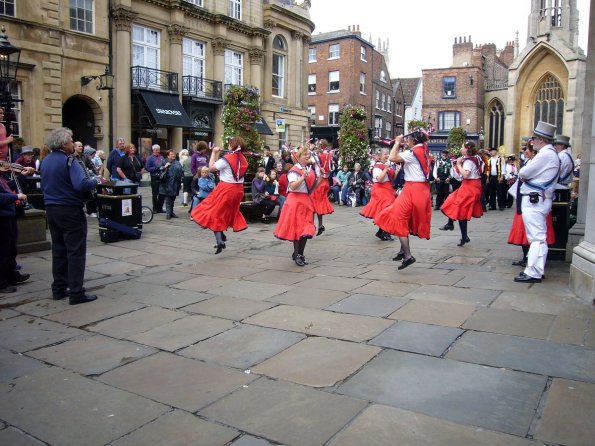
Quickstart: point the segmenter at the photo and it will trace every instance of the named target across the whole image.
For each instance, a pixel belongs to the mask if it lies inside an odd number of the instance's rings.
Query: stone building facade
[[[312,124],[311,133],[314,138],[325,138],[337,147],[337,133],[339,129],[339,119],[342,109],[347,105],[355,105],[364,107],[368,115],[368,126],[371,143],[380,138],[394,138],[394,113],[393,88],[384,55],[369,42],[361,37],[361,32],[356,25],[347,29],[314,35],[309,48],[308,105]]]
[[[314,25],[309,18],[309,3],[286,0],[182,0],[128,0],[54,1],[30,0],[19,2],[0,19],[6,27],[10,42],[22,50],[18,87],[14,90],[24,100],[18,113],[18,131],[28,145],[40,146],[47,131],[61,125],[71,126],[77,139],[103,150],[110,150],[116,137],[122,137],[144,149],[157,142],[164,148],[183,149],[202,139],[221,145],[223,132],[219,117],[227,84],[252,85],[261,93],[261,116],[271,128],[277,113],[283,109],[289,136],[297,140],[308,133],[309,125],[306,98],[307,47]],[[99,76],[107,69],[115,78],[113,90],[97,90],[99,79],[81,82],[82,76]],[[280,134],[262,134],[265,144],[277,144]]]

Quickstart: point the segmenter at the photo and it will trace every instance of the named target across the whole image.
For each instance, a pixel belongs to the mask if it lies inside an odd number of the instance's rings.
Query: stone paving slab
[[[99,335],[95,335],[71,340],[28,353],[31,357],[36,358],[51,364],[86,375],[98,375],[114,368],[154,353],[156,349],[139,345],[130,342],[113,339]]]
[[[595,383],[595,349],[563,344],[540,340],[503,335],[469,331],[464,334],[445,357],[462,361],[507,368],[545,375]]]
[[[0,382],[5,382],[26,375],[30,374],[42,368],[48,367],[47,365],[39,361],[17,353],[13,353],[0,347]]]
[[[0,385],[0,418],[14,426],[52,445],[69,446],[102,446],[149,422],[168,410],[166,406],[136,395],[131,394],[64,370],[55,367],[42,369],[34,373]]]
[[[214,277],[206,276],[199,276],[189,280],[185,281],[172,285],[172,287],[184,290],[188,290],[196,292],[204,292],[215,289],[226,284],[233,282],[233,279],[227,278]]]
[[[250,274],[243,277],[243,280],[251,281],[259,283],[269,283],[281,285],[292,285],[314,276],[306,273],[302,273],[285,271],[266,270],[259,272]]]
[[[64,302],[65,310],[58,313],[53,313],[47,316],[48,319],[71,326],[80,327],[112,317],[134,311],[144,307],[144,304],[123,299],[99,297],[97,300],[83,305],[69,306],[66,299]]]
[[[420,287],[418,284],[406,283],[397,283],[378,280],[374,280],[366,285],[359,288],[355,291],[356,293],[382,296],[387,297],[403,297],[407,295]]]
[[[13,446],[43,446],[44,444],[36,439],[12,427],[8,427],[7,429],[0,430],[0,445]]]
[[[590,324],[594,322],[592,320],[565,316],[556,316],[552,325],[551,325],[547,340],[555,342],[579,345],[583,345],[585,336]]]
[[[168,353],[159,353],[139,360],[108,372],[97,379],[107,384],[187,411],[194,412],[255,379],[255,376],[231,369],[201,362]]]
[[[337,392],[343,394],[422,413],[430,416],[524,437],[527,434],[547,378],[519,372],[503,370],[413,354],[393,351],[384,351],[338,388]]]
[[[452,327],[460,327],[473,313],[477,307],[470,305],[419,300],[410,300],[406,304],[387,317],[391,319],[405,320],[415,322]]]
[[[180,410],[176,410],[165,414],[135,431],[113,442],[110,446],[146,446],[150,445],[185,446],[191,445],[218,446],[226,445],[240,434],[236,430],[203,420],[189,413]]]
[[[380,334],[369,342],[370,344],[394,349],[435,356],[441,356],[444,352],[464,331],[457,328],[423,324],[414,322],[404,321],[399,321]]]
[[[349,294],[345,292],[341,291],[321,289],[305,289],[302,287],[291,287],[293,288],[284,293],[268,298],[267,301],[302,307],[314,308],[319,309],[323,309],[347,297]]]
[[[222,332],[233,327],[234,323],[228,320],[208,316],[196,315],[192,315],[161,325],[141,333],[130,336],[127,339],[143,344],[152,346],[169,351],[174,351]]]
[[[584,303],[575,298],[547,294],[543,293],[540,295],[534,294],[503,291],[492,304],[491,307],[496,308],[556,315],[575,316],[588,316],[595,317],[595,307]]]
[[[457,283],[457,287],[453,287],[430,285],[425,285],[418,287],[406,295],[406,297],[412,299],[436,301],[438,302],[463,304],[477,306],[488,306],[500,293],[500,291],[468,288],[460,288]]]
[[[142,284],[149,284],[167,286],[194,278],[196,276],[193,274],[175,271],[165,271],[161,273],[150,275],[144,274],[140,277],[135,280]]]
[[[238,326],[177,352],[180,355],[241,369],[246,369],[271,357],[302,340],[305,336],[301,334],[268,328],[242,324]]]
[[[87,266],[86,270],[106,275],[114,274],[120,272],[127,272],[144,269],[145,267],[144,265],[132,264],[134,263],[119,261],[112,261],[108,263]]]
[[[244,264],[240,265],[234,264],[230,264],[227,262],[221,262],[218,258],[209,262],[201,263],[182,268],[185,272],[213,277],[235,279],[252,274],[261,269],[259,268],[249,267]]]
[[[385,317],[410,301],[405,299],[385,297],[361,294],[354,294],[326,308],[327,310],[342,313],[346,313],[381,317]]]
[[[366,341],[377,335],[393,323],[392,321],[364,316],[345,314],[339,314],[321,310],[303,308],[281,305],[253,316],[243,321],[244,323],[299,332],[319,336],[359,342]]]
[[[303,281],[299,285],[300,287],[341,291],[348,292],[352,291],[370,283],[370,280],[359,279],[355,278],[331,276],[316,276]]]
[[[501,291],[501,290],[530,292],[531,287],[536,286],[538,290],[542,284],[526,284],[512,281],[516,274],[511,274],[510,277],[504,276],[500,274],[495,274],[488,272],[473,272],[473,274],[466,275],[462,280],[457,283],[457,287],[470,288]]]
[[[200,412],[200,415],[259,437],[263,437],[285,445],[318,446],[323,444],[367,405],[365,401],[339,395],[336,395],[291,383],[262,378],[257,381],[218,401]]]
[[[143,246],[139,244],[134,244],[135,248],[120,246],[113,244],[105,244],[87,248],[87,254],[90,256],[96,255],[111,259],[125,259],[130,257],[137,256],[145,254],[144,252],[136,249],[137,245],[140,249]],[[149,250],[155,252],[154,246]]]
[[[554,379],[548,393],[543,415],[533,437],[549,443],[561,444],[571,446],[580,446],[594,443],[595,435],[595,385],[562,379]]]
[[[50,314],[61,312],[68,308],[68,300],[55,300],[51,299],[41,299],[30,302],[20,305],[16,308],[19,312],[30,315],[35,316],[42,317],[46,316]]]
[[[134,335],[139,334],[159,326],[187,316],[186,312],[176,311],[158,307],[146,307],[141,309],[125,314],[108,319],[86,327],[90,331],[101,333],[116,338],[126,338]]]
[[[536,442],[509,435],[462,425],[452,422],[393,407],[375,404],[369,407],[333,439],[328,446],[360,446],[364,445],[387,446],[503,446],[539,446]]]
[[[257,301],[249,299],[237,298],[225,296],[218,296],[201,302],[183,307],[183,310],[187,312],[208,315],[221,318],[234,320],[238,321],[246,318],[252,315],[276,306],[276,304],[263,301]]]
[[[9,308],[0,308],[0,321],[8,319],[14,317],[18,316],[21,314],[19,312]]]
[[[0,322],[0,346],[18,352],[23,352],[59,342],[63,341],[70,338],[84,334],[85,332],[77,329],[53,322],[31,316],[27,316],[23,315]]]
[[[312,268],[308,271],[308,274],[326,276],[342,277],[351,278],[355,278],[371,270],[373,268],[369,266],[353,265],[346,265],[335,263],[325,265],[321,265],[319,261],[316,266]]]
[[[231,281],[221,286],[211,289],[211,293],[217,295],[251,299],[256,300],[264,300],[288,291],[291,287],[287,285],[283,285],[264,283],[258,283],[242,280],[238,280],[234,281]]]
[[[232,443],[233,446],[270,446],[273,444],[265,440],[261,439],[248,435],[244,435]]]
[[[252,369],[252,373],[263,374],[273,378],[281,379],[313,387],[329,387],[346,378],[359,369],[382,350],[379,348],[348,342],[317,337],[309,337],[267,360]]]
[[[480,308],[463,324],[463,328],[472,330],[504,334],[541,339],[545,339],[547,337],[554,320],[554,316],[550,315],[492,308]]]

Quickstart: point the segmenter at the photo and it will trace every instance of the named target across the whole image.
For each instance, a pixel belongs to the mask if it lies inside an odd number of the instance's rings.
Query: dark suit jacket
[[[265,166],[264,164],[265,172],[267,175],[271,172],[270,171],[275,169],[276,162],[273,156],[270,156],[267,162]]]

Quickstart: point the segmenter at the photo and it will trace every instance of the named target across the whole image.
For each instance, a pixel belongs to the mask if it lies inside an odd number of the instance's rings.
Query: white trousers
[[[523,220],[525,227],[527,238],[530,244],[527,260],[527,265],[524,271],[525,274],[534,278],[541,278],[544,272],[548,249],[546,241],[546,216],[550,213],[552,206],[552,199],[539,199],[538,203],[529,203],[530,196],[523,196],[521,206]]]

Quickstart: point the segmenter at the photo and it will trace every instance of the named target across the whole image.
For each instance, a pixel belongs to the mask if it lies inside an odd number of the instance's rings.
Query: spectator
[[[341,205],[347,205],[347,197],[349,186],[349,180],[352,172],[349,172],[348,165],[344,164],[341,169],[337,174],[333,185],[331,189],[335,202]]]
[[[287,175],[289,171],[293,166],[294,165],[290,163],[286,163],[283,167],[283,171],[279,176],[278,183],[279,181],[279,194],[284,197],[287,198],[288,190],[288,186],[289,188],[288,182]]]
[[[161,167],[166,163],[160,152],[161,149],[159,145],[155,144],[152,147],[152,155],[147,160],[145,167],[145,169],[150,173],[152,196],[153,213],[163,213],[163,208],[164,198],[159,195],[160,178],[159,177]]]
[[[188,196],[191,191],[191,185],[193,178],[191,167],[191,158],[188,150],[184,149],[180,151],[179,157],[183,170],[183,193],[181,203],[184,206],[188,206]]]
[[[174,205],[175,199],[179,193],[183,174],[183,169],[180,163],[176,159],[176,150],[169,150],[167,153],[167,161],[164,165],[160,167],[159,172],[165,171],[165,175],[159,186],[159,195],[164,197],[166,212],[166,219],[169,220],[172,218],[179,218],[174,212]]]
[[[112,181],[116,181],[120,179],[120,178],[117,172],[117,168],[119,165],[119,159],[125,155],[124,151],[125,143],[125,138],[118,137],[116,142],[116,146],[110,153],[107,160],[107,169],[110,174],[110,178]]]
[[[9,152],[9,144],[13,142],[13,135],[7,136],[7,130],[4,124],[0,123],[0,161],[11,161],[8,156]],[[4,117],[5,111],[3,107],[0,107],[0,121],[4,121]]]
[[[212,192],[215,187],[215,183],[211,175],[207,166],[203,166],[197,173],[193,178],[191,188],[192,186],[192,191],[193,197],[190,209],[188,212],[191,213],[193,208],[196,206]],[[192,215],[189,219],[193,220]]]
[[[356,202],[356,206],[361,206],[363,197],[365,192],[365,184],[368,179],[367,173],[361,170],[361,163],[355,163],[354,167],[354,171],[349,180],[349,193],[354,194]]]
[[[196,146],[195,150],[191,158],[191,171],[192,175],[197,175],[202,167],[207,166],[209,161],[207,153],[209,149],[209,145],[204,141],[199,141]]]
[[[259,204],[264,206],[264,209],[262,217],[262,222],[266,223],[270,222],[270,216],[276,204],[271,198],[269,193],[266,190],[264,177],[265,173],[264,167],[258,167],[257,170],[256,175],[252,182],[252,199],[255,204]]]
[[[265,175],[269,175],[270,171],[274,169],[276,162],[276,161],[271,152],[270,146],[266,145],[264,147],[264,151],[265,153],[263,159],[263,166],[265,169]]]
[[[120,180],[123,180],[127,179],[135,184],[139,184],[143,174],[141,173],[142,167],[140,162],[136,156],[136,147],[132,144],[128,144],[124,146],[124,151],[125,155],[119,159],[119,164],[116,170]]]
[[[278,216],[280,215],[285,199],[287,198],[279,193],[279,183],[277,179],[278,175],[276,170],[272,170],[268,176],[269,177],[265,177],[265,186],[266,190],[269,194],[270,198],[279,206]]]

